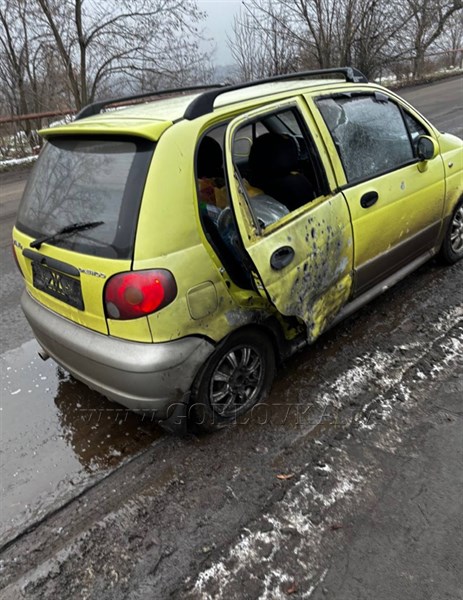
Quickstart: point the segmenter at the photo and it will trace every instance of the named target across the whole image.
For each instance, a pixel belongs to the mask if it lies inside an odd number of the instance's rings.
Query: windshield
[[[129,259],[132,254],[135,229],[148,166],[153,152],[153,143],[140,139],[125,139],[67,138],[57,137],[47,142],[30,177],[18,212],[17,228],[36,238],[51,236],[75,223],[102,222],[98,228],[80,228],[65,236],[52,238],[48,243],[87,254],[115,258]]]

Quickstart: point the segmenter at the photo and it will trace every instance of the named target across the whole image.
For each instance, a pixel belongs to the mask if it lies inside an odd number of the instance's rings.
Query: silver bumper
[[[107,397],[132,410],[146,410],[153,411],[158,419],[166,419],[168,407],[173,407],[184,400],[200,367],[214,350],[214,345],[200,338],[190,337],[163,343],[141,343],[128,341],[95,332],[70,321],[45,308],[24,291],[21,298],[22,309],[40,345],[55,361],[76,378]]]

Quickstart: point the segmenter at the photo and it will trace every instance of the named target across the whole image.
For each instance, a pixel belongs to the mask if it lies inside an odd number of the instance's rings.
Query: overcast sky
[[[226,34],[231,32],[232,25],[234,16],[240,12],[241,0],[197,0],[198,6],[201,10],[205,11],[208,15],[205,25],[205,33],[207,37],[212,37],[217,47],[214,61],[216,65],[227,65],[233,62],[226,41]]]

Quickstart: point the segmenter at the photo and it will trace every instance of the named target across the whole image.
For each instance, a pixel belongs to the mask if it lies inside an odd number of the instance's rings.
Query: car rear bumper
[[[187,401],[190,388],[199,369],[215,348],[212,343],[198,337],[187,337],[169,342],[148,344],[128,341],[95,332],[70,321],[44,307],[24,291],[21,300],[22,308],[39,344],[56,362],[76,378],[107,397],[132,410],[152,412],[160,420],[167,418],[178,405]]]

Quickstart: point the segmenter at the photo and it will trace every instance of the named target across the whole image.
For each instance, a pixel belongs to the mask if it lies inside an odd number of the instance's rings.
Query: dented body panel
[[[308,342],[312,342],[327,328],[351,296],[353,276],[353,241],[352,226],[348,208],[343,195],[339,193],[317,199],[291,213],[263,232],[256,233],[246,197],[237,177],[232,157],[234,135],[249,119],[262,118],[270,107],[266,107],[237,118],[228,127],[226,137],[226,156],[228,173],[235,173],[231,182],[231,196],[238,226],[244,247],[250,256],[269,299],[281,315],[298,318],[304,325]],[[287,266],[277,270],[271,263],[272,256],[283,248],[295,255]],[[279,103],[278,110],[285,105]]]
[[[300,215],[286,223],[282,221],[279,228],[266,235],[252,238],[245,228],[245,219],[241,223],[241,234],[244,245],[250,256],[271,302],[281,314],[290,317],[296,317],[305,324],[308,340],[313,341],[324,331],[350,297],[352,288],[353,252],[352,228],[346,203],[341,193],[329,198],[322,198],[318,204],[300,211]],[[270,263],[270,256],[280,248],[287,246],[294,250],[294,260],[286,267],[280,270],[273,269]],[[240,210],[239,204],[235,209]]]
[[[346,204],[340,193],[331,198],[321,200],[318,205],[302,212],[298,218],[248,247],[248,251],[257,269],[272,302],[282,315],[297,317],[306,324],[308,341],[313,341],[325,330],[351,295],[353,260],[353,244],[352,229]],[[287,243],[295,250],[295,259],[289,266],[280,271],[273,270],[268,259],[277,248]]]

